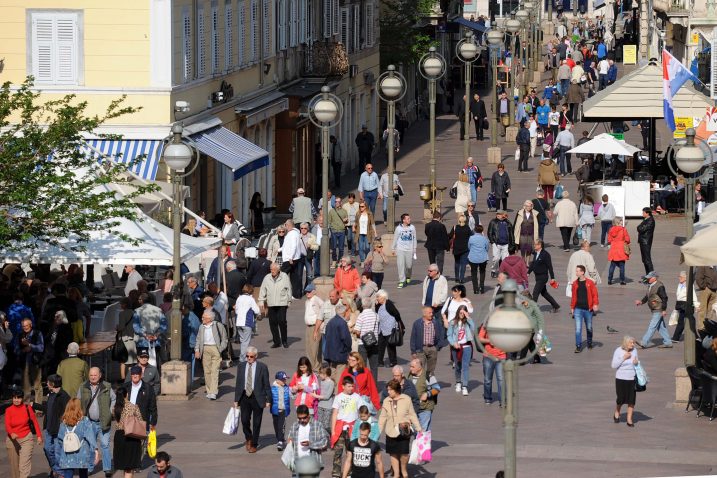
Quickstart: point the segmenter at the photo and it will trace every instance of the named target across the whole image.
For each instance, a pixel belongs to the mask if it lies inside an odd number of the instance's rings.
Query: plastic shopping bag
[[[418,452],[418,447],[417,442],[418,441],[414,440],[411,446],[408,463],[414,465],[418,465],[422,464],[419,459]]]
[[[649,381],[649,378],[640,361],[638,363],[635,367],[635,371],[636,375],[637,383],[642,387],[646,386]]]
[[[430,430],[425,432],[419,432],[413,442],[411,448],[409,459],[409,464],[420,465],[430,462],[432,460],[431,445],[431,434]]]
[[[295,468],[295,453],[293,443],[290,443],[284,450],[282,454],[281,459],[282,463],[286,466],[286,468],[293,472]]]
[[[147,453],[150,458],[155,459],[157,451],[157,447],[156,430],[150,430],[147,440]]]
[[[238,432],[239,409],[235,407],[231,407],[225,419],[223,429],[223,433],[229,435],[234,435]]]

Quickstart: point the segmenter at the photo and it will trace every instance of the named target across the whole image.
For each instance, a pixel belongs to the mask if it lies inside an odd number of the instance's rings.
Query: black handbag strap
[[[96,398],[99,392],[102,385],[100,382],[97,387],[97,389],[91,396],[91,398],[86,407],[85,411],[85,415],[89,417],[89,410],[91,406]]]

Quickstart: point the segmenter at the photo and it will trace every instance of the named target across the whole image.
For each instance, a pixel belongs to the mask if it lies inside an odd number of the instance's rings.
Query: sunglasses
[[[254,355],[247,354],[246,357],[247,358],[255,358],[258,356]]]

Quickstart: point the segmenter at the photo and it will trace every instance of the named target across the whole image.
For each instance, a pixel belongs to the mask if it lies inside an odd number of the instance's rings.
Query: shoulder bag
[[[362,336],[361,335],[361,340],[365,347],[372,347],[378,345],[377,332],[379,320],[377,315],[376,320],[371,330],[367,332]]]
[[[112,360],[118,362],[123,363],[128,360],[128,351],[122,339],[122,334],[118,330],[116,337],[115,342],[111,349],[111,356]]]
[[[133,416],[129,416],[131,417],[127,417],[124,423],[124,433],[126,437],[134,438],[139,439],[143,439],[147,438],[147,423],[143,420],[137,418]]]

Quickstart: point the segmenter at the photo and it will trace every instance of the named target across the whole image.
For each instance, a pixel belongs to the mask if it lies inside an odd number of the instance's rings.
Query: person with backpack
[[[76,472],[80,478],[86,478],[100,458],[96,436],[88,418],[83,413],[80,400],[76,398],[71,398],[64,411],[55,444],[55,454],[61,475],[67,478],[72,478]]]
[[[204,311],[201,318],[202,322],[197,338],[195,349],[195,357],[202,360],[205,378],[206,390],[206,398],[212,400],[216,400],[218,391],[218,383],[221,360],[221,353],[226,349],[228,342],[226,330],[222,324],[216,320],[216,313],[210,309]]]
[[[496,217],[490,221],[487,234],[492,247],[492,256],[491,275],[494,279],[497,274],[501,261],[508,256],[508,250],[510,245],[514,244],[514,239],[513,226],[507,218],[507,212],[503,209],[496,211]]]
[[[246,351],[251,342],[253,328],[255,327],[256,321],[260,314],[260,309],[254,297],[254,287],[250,284],[245,284],[242,289],[242,295],[237,298],[234,308],[235,310],[235,323],[236,335],[235,339],[240,345],[240,354],[239,358],[240,362],[246,361]]]

